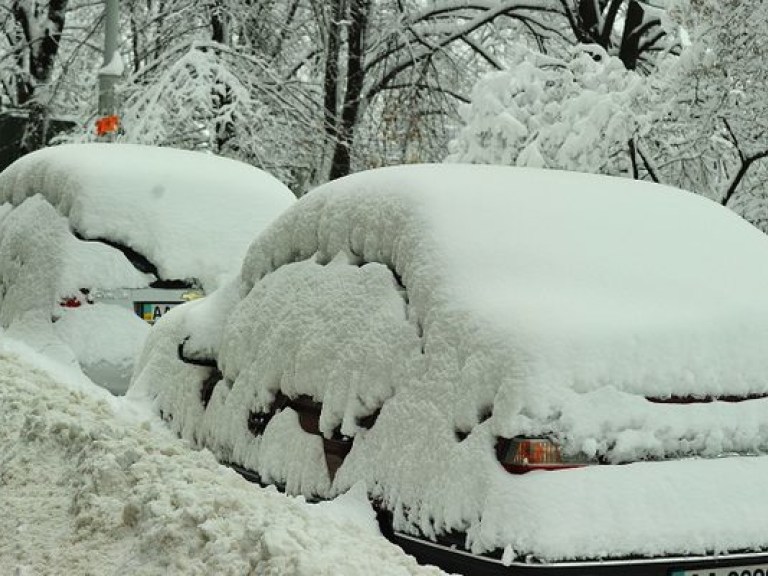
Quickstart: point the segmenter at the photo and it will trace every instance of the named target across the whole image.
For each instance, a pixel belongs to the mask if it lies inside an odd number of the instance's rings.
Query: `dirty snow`
[[[175,437],[140,404],[117,398],[3,335],[0,344],[0,553],[1,572],[19,576],[77,574],[173,575],[260,574],[280,576],[381,574],[396,576],[442,574],[438,569],[421,567],[379,535],[375,519],[360,485],[333,502],[317,506],[251,484],[217,463],[207,451],[196,451]]]
[[[394,510],[397,529],[430,535],[455,530],[467,532],[467,546],[476,551],[508,549],[507,559],[532,554],[546,560],[718,552],[768,545],[768,498],[758,489],[768,468],[768,456],[699,459],[731,453],[768,453],[767,401],[658,406],[644,397],[742,395],[767,393],[768,301],[768,239],[733,213],[701,197],[657,185],[574,173],[481,166],[442,165],[391,168],[353,175],[310,192],[258,237],[246,258],[238,284],[228,285],[224,296],[173,311],[153,329],[138,365],[130,396],[151,398],[181,436],[212,448],[220,459],[237,461],[295,493],[331,496],[364,480],[370,493]],[[553,435],[567,451],[619,463],[656,458],[669,460],[515,477],[504,472],[493,454],[496,436]],[[265,411],[278,388],[292,395],[307,394],[322,402],[321,431],[327,436],[338,429],[356,438],[352,449],[333,480],[325,468],[321,439],[302,432],[293,409],[282,410],[257,437],[246,427],[249,413]],[[186,353],[217,359],[222,375],[205,409],[199,391],[213,369],[183,364],[177,357],[178,344],[188,337]],[[380,409],[380,416],[369,431],[357,424]],[[195,330],[219,324],[202,337]]]

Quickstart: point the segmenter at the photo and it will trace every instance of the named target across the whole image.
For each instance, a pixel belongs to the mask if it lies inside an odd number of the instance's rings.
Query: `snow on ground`
[[[151,398],[183,437],[211,448],[220,459],[238,462],[296,493],[332,495],[364,481],[370,493],[393,509],[397,529],[431,535],[455,530],[467,532],[467,546],[478,552],[507,548],[522,559],[529,553],[546,560],[703,553],[768,546],[768,500],[760,487],[768,468],[768,456],[701,459],[728,454],[768,454],[768,399],[683,405],[652,404],[645,397],[744,395],[768,393],[768,267],[768,238],[723,207],[695,195],[653,184],[574,173],[480,166],[441,165],[390,168],[352,175],[310,192],[274,222],[251,246],[237,284],[209,299],[170,313],[151,331],[129,395]],[[669,460],[520,476],[506,474],[495,457],[497,437],[552,435],[568,453],[620,463],[649,459]],[[334,479],[326,469],[321,438],[304,433],[293,408],[277,412],[260,435],[249,430],[250,414],[267,413],[278,389],[292,396],[305,394],[322,403],[319,428],[326,437],[337,431],[354,438],[352,449]],[[200,388],[212,370],[180,362],[176,348],[188,336],[185,352],[216,357],[222,375],[205,406]],[[381,412],[370,430],[360,426],[360,418]]]
[[[217,463],[209,452],[194,450],[176,438],[139,403],[113,397],[75,373],[2,334],[0,342],[0,573],[18,576],[90,574],[159,575],[343,575],[378,574],[395,576],[441,574],[436,568],[421,567],[378,534],[373,513],[359,486],[334,502],[314,506],[271,490],[258,488]]]

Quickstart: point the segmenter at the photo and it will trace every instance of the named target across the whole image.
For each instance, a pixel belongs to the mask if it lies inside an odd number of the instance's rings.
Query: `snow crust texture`
[[[149,395],[181,436],[210,447],[220,459],[236,461],[294,493],[331,497],[364,480],[369,494],[394,511],[396,528],[430,536],[454,530],[467,532],[467,547],[477,552],[504,548],[510,558],[532,555],[545,560],[722,552],[766,545],[768,501],[758,487],[768,460],[765,456],[701,459],[732,454],[765,454],[768,450],[765,398],[739,403],[656,404],[646,398],[756,396],[768,392],[765,355],[768,327],[768,240],[745,221],[708,200],[667,187],[574,173],[481,166],[444,165],[390,168],[350,176],[310,192],[260,235],[248,251],[239,280],[218,297],[171,313],[154,328],[138,366],[130,394]],[[550,435],[569,453],[628,465],[512,476],[495,459],[497,437]],[[319,428],[326,439],[340,433],[355,440],[336,476],[328,474],[321,437],[305,433],[293,408],[278,411],[260,434],[248,429],[251,416],[266,413],[278,390],[291,397],[308,396],[322,405]],[[177,345],[187,337],[188,352],[217,360],[220,372],[180,362]],[[224,326],[200,336],[197,329],[211,325]],[[364,418],[376,414],[375,424],[363,425]],[[715,495],[738,494],[736,501]]]
[[[0,533],[0,562],[8,574],[35,576],[75,574],[177,575],[249,575],[385,574],[393,576],[442,574],[436,569],[422,567],[378,535],[372,511],[357,488],[341,500],[317,507],[269,490],[257,489],[233,472],[218,465],[209,452],[195,452],[148,419],[138,418],[122,402],[99,399],[98,390],[73,390],[21,362],[17,357],[4,353],[0,357]]]

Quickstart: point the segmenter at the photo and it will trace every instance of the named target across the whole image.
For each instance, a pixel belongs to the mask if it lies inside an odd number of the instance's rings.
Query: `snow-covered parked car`
[[[387,168],[353,175],[313,190],[285,212],[251,244],[239,277],[205,299],[172,311],[156,325],[140,358],[129,395],[150,396],[173,430],[260,482],[309,497],[330,498],[362,482],[399,543],[422,558],[468,574],[527,574],[695,576],[762,576],[768,566],[768,374],[768,238],[730,211],[697,195],[654,184],[576,173],[484,166],[442,165]]]
[[[215,289],[226,275],[235,275],[254,236],[295,200],[290,190],[275,178],[249,165],[207,154],[164,148],[119,144],[82,144],[47,148],[20,158],[0,174],[0,323],[5,330],[65,361],[78,364],[90,378],[117,394],[124,392],[150,324],[173,306]]]

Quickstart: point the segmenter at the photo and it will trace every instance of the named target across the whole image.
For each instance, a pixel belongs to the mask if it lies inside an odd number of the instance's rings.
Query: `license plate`
[[[669,576],[768,576],[768,564],[760,564],[756,565],[749,565],[726,568],[685,569],[687,570],[676,569],[671,572]]]
[[[137,302],[135,305],[135,310],[138,316],[149,323],[152,324],[163,315],[176,305],[181,304],[181,302]]]

